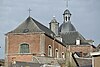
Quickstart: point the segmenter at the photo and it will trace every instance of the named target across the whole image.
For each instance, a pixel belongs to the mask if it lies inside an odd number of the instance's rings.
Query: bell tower
[[[69,10],[68,9],[68,1],[70,0],[66,0],[66,8],[67,8],[64,12],[63,17],[64,19],[64,23],[68,22],[69,21],[70,21],[71,14]]]
[[[70,12],[67,8],[64,12],[63,16],[64,20],[64,23],[67,23],[69,20],[70,22],[71,14]]]
[[[58,36],[58,32],[59,24],[55,18],[55,16],[53,16],[53,18],[49,24],[50,28],[55,34],[57,36]]]

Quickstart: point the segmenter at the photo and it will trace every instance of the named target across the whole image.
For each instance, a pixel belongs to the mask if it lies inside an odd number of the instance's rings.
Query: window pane
[[[29,53],[29,45],[27,44],[21,44],[20,49],[20,53]]]

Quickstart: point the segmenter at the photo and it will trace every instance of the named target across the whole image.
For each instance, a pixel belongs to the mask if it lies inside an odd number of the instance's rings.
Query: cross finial
[[[29,15],[30,17],[30,12],[33,11],[29,8],[28,12],[29,10]]]
[[[68,1],[70,0],[65,0],[66,2],[66,6],[68,9]]]

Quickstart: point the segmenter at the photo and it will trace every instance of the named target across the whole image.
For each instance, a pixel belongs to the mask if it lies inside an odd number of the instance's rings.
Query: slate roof
[[[5,64],[5,60],[4,59],[0,59],[0,66],[4,66]]]
[[[26,33],[39,32],[44,32],[45,34],[52,35],[53,37],[54,34],[51,30],[37,21],[31,17],[29,16],[25,21],[14,30],[9,33]]]
[[[68,14],[72,15],[71,14],[70,11],[67,9],[65,10],[63,15]]]
[[[61,41],[64,43],[68,45],[75,45],[76,44],[76,40],[79,39],[81,40],[81,45],[85,45],[88,44],[83,36],[77,31],[72,31],[68,32],[64,33],[66,34],[61,34],[63,40]]]
[[[29,62],[24,62],[16,61],[16,64],[12,64],[11,67],[39,67],[43,64]]]
[[[57,60],[53,59],[55,58],[45,57],[33,57],[33,63],[37,63],[44,64],[51,64],[53,61],[53,64],[56,64],[54,65],[58,64]]]
[[[50,23],[58,23],[54,15],[53,18]]]
[[[96,51],[100,51],[100,44],[96,47]]]
[[[75,58],[75,54],[77,53],[72,53],[72,56],[77,66],[78,67],[92,67],[92,58],[85,58],[81,57]]]
[[[59,28],[59,32],[64,33],[71,31],[76,31],[75,27],[72,25],[70,21],[66,22],[68,23],[62,23],[60,27]]]
[[[79,67],[92,67],[92,59],[88,58],[76,58],[77,64],[78,62]]]

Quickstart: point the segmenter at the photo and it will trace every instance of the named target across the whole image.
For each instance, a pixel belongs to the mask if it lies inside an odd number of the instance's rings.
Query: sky
[[[63,13],[66,8],[66,1],[64,0],[0,0],[0,47],[1,45],[0,52],[0,59],[4,58],[5,56],[4,52],[5,48],[5,34],[10,31],[14,29],[24,21],[26,20],[26,19],[29,15],[28,9],[31,8],[31,10],[32,10],[30,15],[35,19],[44,25],[48,27],[49,27],[49,24],[53,17],[54,16],[55,16],[57,21],[61,24],[63,23]],[[94,40],[94,45],[97,46],[100,42],[100,33],[99,29],[100,25],[100,0],[70,0],[69,3],[68,8],[70,11],[72,15],[71,18],[71,22],[75,27],[86,39],[90,39]]]

